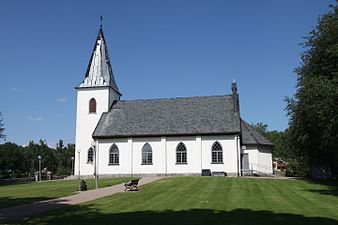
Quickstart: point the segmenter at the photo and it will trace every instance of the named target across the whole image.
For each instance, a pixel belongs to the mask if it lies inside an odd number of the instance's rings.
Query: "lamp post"
[[[41,181],[41,158],[43,158],[39,155],[38,154],[39,166],[39,176],[38,180]]]
[[[96,189],[100,188],[98,186],[98,178],[97,171],[96,160],[97,162],[96,158],[96,154],[97,156],[96,151],[96,143],[94,140],[91,144],[93,148],[94,156],[94,169],[95,185]]]
[[[71,157],[71,162],[72,166],[71,169],[72,167],[71,174],[72,175],[74,175],[74,156]]]

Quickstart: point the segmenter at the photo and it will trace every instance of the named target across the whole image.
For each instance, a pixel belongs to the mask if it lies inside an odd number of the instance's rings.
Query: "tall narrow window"
[[[93,161],[93,148],[91,148],[93,147],[89,148],[87,155],[87,163],[92,163]]]
[[[89,105],[89,113],[96,113],[96,101],[93,97],[91,100],[90,98]]]
[[[181,142],[177,145],[176,150],[176,162],[179,164],[186,164],[187,162],[187,154],[186,145],[185,147],[184,143]]]
[[[149,143],[147,143],[143,146],[142,151],[142,164],[152,164],[152,149]]]
[[[119,150],[116,144],[113,144],[110,149],[109,154],[109,164],[114,165],[118,165],[119,163]]]
[[[212,163],[223,163],[223,152],[221,144],[217,141],[212,145]]]

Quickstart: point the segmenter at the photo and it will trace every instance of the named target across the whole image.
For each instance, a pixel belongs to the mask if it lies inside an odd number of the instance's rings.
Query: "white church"
[[[77,88],[76,141],[74,176],[88,177],[96,174],[101,177],[118,176],[152,176],[199,175],[238,176],[249,174],[265,175],[272,174],[272,143],[259,134],[240,117],[239,101],[236,82],[232,83],[231,94],[227,95],[153,99],[131,100],[124,100],[115,80],[102,27],[101,27],[98,34],[84,79]]]

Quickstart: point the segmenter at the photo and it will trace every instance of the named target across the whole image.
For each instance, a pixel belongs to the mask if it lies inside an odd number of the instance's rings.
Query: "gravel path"
[[[0,223],[10,222],[22,218],[40,213],[65,207],[82,203],[90,201],[111,195],[120,192],[124,192],[125,188],[124,189],[124,184],[119,184],[109,187],[108,187],[80,192],[74,195],[59,198],[50,200],[36,202],[17,206],[8,208],[0,209]],[[140,186],[153,182],[162,178],[163,177],[143,177],[139,182],[138,186]]]

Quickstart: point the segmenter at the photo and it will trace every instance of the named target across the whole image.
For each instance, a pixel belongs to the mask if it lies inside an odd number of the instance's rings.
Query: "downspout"
[[[133,176],[133,144],[132,139],[131,137],[128,141],[129,145],[130,145],[131,157],[131,176]]]
[[[80,179],[80,149],[78,149],[78,179]]]
[[[200,154],[201,158],[200,156],[201,160],[200,162],[201,164],[201,171],[202,173],[203,165],[203,157],[202,142],[202,137],[201,135],[199,139],[200,141]]]
[[[239,147],[239,136],[236,136],[236,146],[237,160],[237,177],[241,176],[240,175],[240,171],[239,173],[240,169],[239,168],[240,164],[239,149],[238,145]]]
[[[97,172],[96,170],[97,174],[97,179],[99,179],[99,142],[97,138],[96,142],[96,146],[97,158]],[[97,184],[98,186],[99,188],[99,184]],[[98,180],[97,181],[98,183]]]
[[[167,175],[167,141],[165,136],[165,147],[164,145],[165,149],[165,175]]]
[[[94,174],[95,184],[95,188],[98,189],[98,181],[97,166],[97,148],[96,143],[97,145],[96,141],[94,141],[91,143],[94,153]]]

